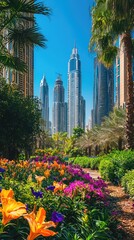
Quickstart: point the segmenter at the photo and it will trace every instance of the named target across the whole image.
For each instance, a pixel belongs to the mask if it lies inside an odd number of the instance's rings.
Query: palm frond
[[[37,45],[41,47],[46,47],[45,43],[47,40],[40,32],[39,34],[39,30],[38,27],[34,26],[29,28],[24,29],[23,27],[19,28],[9,29],[8,33],[8,37],[9,41],[10,41],[21,44],[32,45]]]
[[[6,54],[4,55],[0,53],[0,64],[2,67],[6,67],[12,69],[13,69],[20,72],[25,72],[27,71],[27,67],[25,63],[18,58],[13,56],[10,54]]]
[[[49,15],[51,12],[50,8],[46,7],[42,2],[38,2],[37,0],[28,0],[30,1],[24,0],[5,0],[5,1],[3,0],[0,4],[0,11],[4,11],[11,10],[17,13],[29,13],[36,14]]]

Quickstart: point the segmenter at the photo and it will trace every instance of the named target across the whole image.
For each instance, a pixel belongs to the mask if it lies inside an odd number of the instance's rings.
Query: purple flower
[[[1,193],[2,189],[0,186],[0,191]]]
[[[1,173],[5,172],[5,169],[0,167],[0,171]]]
[[[37,191],[33,191],[35,190],[31,187],[31,191],[33,195],[37,198],[40,198],[38,197],[42,198],[43,196],[43,192],[39,191],[35,192]]]
[[[49,186],[45,189],[52,191],[54,191],[55,187],[56,186],[51,185]]]
[[[87,174],[83,174],[82,177],[84,179],[90,182],[92,182],[93,179],[92,178],[89,173],[85,173]]]
[[[118,211],[113,211],[111,212],[112,216],[114,216],[118,214]]]
[[[28,204],[25,204],[26,208],[27,212],[29,208],[28,209]]]
[[[62,214],[55,211],[52,213],[52,217],[51,220],[56,223],[62,222],[64,220],[64,216]]]

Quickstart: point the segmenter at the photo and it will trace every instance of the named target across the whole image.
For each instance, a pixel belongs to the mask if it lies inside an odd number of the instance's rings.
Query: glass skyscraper
[[[45,129],[48,131],[49,131],[49,92],[48,85],[46,81],[46,77],[45,79],[44,75],[40,83],[40,97],[41,105],[42,117],[44,121],[44,125],[43,123]]]
[[[61,79],[61,76],[59,75],[56,80],[54,90],[54,94],[53,111],[53,124],[52,129],[53,134],[59,132],[67,132],[67,103],[65,103],[64,96],[64,90],[63,83]]]
[[[73,132],[73,128],[80,126],[80,127],[84,124],[81,124],[81,123],[82,115],[81,117],[82,112],[81,110],[81,106],[83,107],[85,105],[81,105],[81,68],[81,64],[77,48],[75,46],[72,50],[72,53],[69,60],[68,65],[68,135],[71,136]],[[85,122],[85,119],[84,120]]]
[[[93,125],[100,125],[103,120],[104,117],[109,115],[109,112],[112,111],[114,104],[114,68],[112,67],[108,69],[102,64],[103,63],[98,62],[97,58],[95,58],[94,63],[94,82],[93,101]]]

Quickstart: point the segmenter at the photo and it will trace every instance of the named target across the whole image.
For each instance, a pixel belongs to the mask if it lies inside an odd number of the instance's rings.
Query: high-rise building
[[[54,94],[53,111],[53,122],[52,124],[53,134],[59,132],[67,132],[67,103],[65,103],[65,99],[64,92],[63,82],[60,75],[59,75],[56,80],[54,90]]]
[[[93,101],[93,125],[97,124],[100,125],[103,120],[104,117],[109,115],[109,112],[112,111],[114,104],[114,68],[112,67],[108,69],[101,63],[100,62],[99,63],[97,58],[95,58],[94,63],[94,82]]]
[[[116,58],[116,103],[117,107],[122,106],[120,107],[125,107],[127,100],[127,68],[126,70],[127,63],[126,54],[124,46],[124,42],[122,40],[122,36],[120,36],[119,39],[119,46],[120,50]],[[134,79],[134,61],[133,59],[132,65],[133,77],[133,81]]]
[[[40,99],[41,103],[42,119],[44,120],[43,125],[46,130],[49,131],[49,90],[48,85],[46,81],[46,77],[45,79],[44,75],[40,83]]]
[[[72,50],[72,53],[69,60],[68,65],[68,135],[71,136],[73,132],[73,128],[83,125],[84,127],[84,124],[81,124],[81,98],[81,64],[77,48],[75,46]]]
[[[13,45],[12,43],[7,43],[6,46],[7,49],[13,56],[18,57],[19,57],[19,59],[25,62],[27,67],[27,72],[24,73],[20,73],[16,71],[6,68],[2,68],[4,69],[0,70],[1,77],[2,76],[6,79],[7,83],[15,83],[18,87],[20,91],[25,95],[23,96],[33,96],[33,84],[34,80],[33,76],[34,62],[34,50],[32,45],[21,44],[21,46],[17,44]],[[29,28],[33,26],[33,22],[31,21],[24,21],[23,23],[23,27],[25,28]],[[4,36],[8,35],[8,31],[5,29],[3,32]]]
[[[83,96],[81,96],[80,103],[80,127],[84,129],[85,131],[85,103],[86,105],[85,100],[83,97]]]

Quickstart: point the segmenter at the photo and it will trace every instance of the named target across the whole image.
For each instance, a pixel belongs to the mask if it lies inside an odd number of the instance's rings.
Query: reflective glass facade
[[[112,109],[114,105],[114,68],[112,67],[108,69],[95,58],[94,63],[94,82],[93,101],[93,125],[100,125],[103,120],[104,117],[109,115],[109,112],[113,110]]]
[[[41,105],[42,117],[44,121],[44,123],[45,129],[49,131],[49,92],[48,85],[46,81],[46,79],[43,75],[43,77],[40,84],[40,97]]]
[[[59,132],[67,132],[67,103],[64,102],[64,90],[63,83],[60,76],[58,76],[58,78],[56,80],[54,89],[54,93],[53,110],[53,134]]]
[[[81,101],[81,63],[79,57],[77,48],[73,48],[72,51],[68,64],[68,135],[71,136],[73,132],[73,128],[80,126],[81,126]]]

